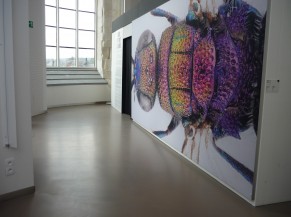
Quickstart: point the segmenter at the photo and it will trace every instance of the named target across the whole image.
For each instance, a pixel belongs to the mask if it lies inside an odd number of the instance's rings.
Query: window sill
[[[57,86],[78,85],[105,85],[109,83],[105,80],[105,79],[101,77],[97,70],[75,70],[77,69],[71,70],[48,70],[47,68],[46,82],[47,80],[47,86]]]

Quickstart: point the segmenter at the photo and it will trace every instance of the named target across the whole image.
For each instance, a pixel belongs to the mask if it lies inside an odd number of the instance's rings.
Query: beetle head
[[[147,30],[142,33],[139,39],[138,44],[136,50],[134,65],[134,84],[136,88],[138,101],[142,109],[147,112],[151,110],[154,104],[155,100],[156,93],[157,59],[157,48],[156,44],[155,37],[151,31]]]
[[[153,107],[154,103],[154,99],[153,99],[140,91],[141,90],[137,90],[137,96],[139,104],[143,110],[147,112],[151,110]]]

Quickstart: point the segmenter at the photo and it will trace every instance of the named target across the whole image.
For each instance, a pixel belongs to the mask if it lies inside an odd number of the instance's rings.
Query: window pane
[[[84,0],[86,1],[82,0],[84,1],[79,0],[79,10],[86,11],[95,12],[95,0]]]
[[[89,67],[91,68],[95,66],[95,59],[94,54],[95,50],[87,49],[79,49],[79,53],[78,66],[81,67]]]
[[[62,67],[75,67],[76,65],[75,49],[69,48],[60,48],[59,51],[59,59],[60,57],[59,62],[59,66]]]
[[[45,8],[45,25],[56,26],[56,8],[47,6]]]
[[[59,0],[59,7],[72,9],[76,9],[76,1],[74,0]],[[78,0],[80,1],[82,0]]]
[[[92,68],[96,67],[96,49],[95,51],[96,44],[95,40],[96,36],[96,0],[45,0],[45,25],[46,43],[47,67],[73,67]]]
[[[76,24],[75,17],[76,12],[74,11],[67,10],[63,9],[59,9],[59,26],[61,27],[72,28],[76,28]]]
[[[74,47],[76,46],[75,31],[76,30],[65,29],[61,29],[60,27],[59,32],[59,45],[61,46],[70,47]]]
[[[91,13],[81,12],[79,12],[79,18],[78,16],[79,20],[78,25],[79,25],[79,29],[91,30],[95,30],[95,24],[94,22],[95,18],[94,20],[95,15]]]
[[[45,4],[47,5],[56,6],[56,0],[45,0]]]
[[[80,49],[81,48],[92,48],[96,47],[94,45],[94,32],[86,31],[79,31],[79,38],[78,40]]]
[[[49,67],[55,67],[57,66],[56,55],[56,47],[46,47],[46,66]]]
[[[46,45],[55,46],[56,46],[56,28],[52,27],[47,27],[45,28],[46,32]]]

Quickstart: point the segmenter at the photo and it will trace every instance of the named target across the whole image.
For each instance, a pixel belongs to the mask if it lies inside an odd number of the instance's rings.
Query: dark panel
[[[123,60],[122,79],[122,113],[127,114],[131,116],[131,67],[132,62],[131,59],[131,46],[132,40],[131,42],[131,37],[129,37],[123,40]]]
[[[124,0],[125,6],[124,5],[125,9],[125,14],[127,12],[138,5],[142,0]]]

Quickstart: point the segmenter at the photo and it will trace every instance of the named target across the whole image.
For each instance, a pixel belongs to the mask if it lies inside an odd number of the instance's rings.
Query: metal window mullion
[[[46,7],[56,8],[56,6],[48,5],[45,4]]]
[[[94,39],[94,66],[97,70],[97,47],[96,49],[97,43],[97,18],[98,2],[99,1],[95,0],[95,6],[94,21],[94,26],[95,30],[94,37],[95,41]]]
[[[58,27],[61,29],[72,30],[77,30],[75,28],[67,27]]]
[[[79,28],[78,30],[89,32],[95,32],[95,30],[89,29],[81,29]]]
[[[58,8],[61,9],[66,10],[75,11],[75,9],[68,8],[60,7]]]
[[[57,56],[56,54],[57,60],[57,67],[59,67],[60,62],[59,57],[60,59],[59,50],[60,52],[59,47],[59,40],[60,42],[59,38],[60,34],[59,36],[59,0],[56,1],[57,9],[57,14],[56,12],[57,17],[57,21],[56,26],[57,24],[57,28],[56,35],[57,33],[56,41],[57,39],[56,44],[56,48]]]
[[[79,12],[92,13],[90,14],[95,13],[95,12],[90,11],[78,10]],[[95,5],[96,7],[96,2]]]
[[[56,22],[57,20],[56,27],[56,67],[60,67],[60,48],[63,48],[63,46],[60,46],[60,19],[60,9],[65,9],[74,11],[71,9],[59,7],[59,0],[56,0]],[[76,6],[76,16],[75,14],[76,27],[75,31],[76,31],[75,35],[76,37],[75,46],[76,52],[75,50],[76,60],[75,58],[76,63],[75,64],[76,68],[79,68],[79,43],[78,45],[79,37],[79,22],[78,24],[79,18],[79,0],[75,0]],[[90,13],[94,13],[94,30],[83,30],[86,31],[94,32],[94,48],[87,48],[94,50],[94,66],[96,69],[97,65],[97,51],[96,47],[97,43],[97,18],[96,14],[97,8],[97,1],[95,1],[95,12],[80,11],[83,12]],[[72,29],[70,28],[65,28],[68,29]],[[55,6],[50,6],[53,7]],[[51,47],[53,46],[48,46]]]
[[[64,48],[75,49],[75,47],[65,46],[59,46],[60,48]]]
[[[79,33],[78,35],[79,29],[78,21],[79,19],[79,4],[78,0],[76,0],[76,34],[75,32],[76,38],[75,36],[76,40],[75,44],[76,46],[76,52],[75,50],[76,58],[76,67],[79,67],[79,43],[78,45],[79,39]]]
[[[79,49],[90,50],[94,50],[94,46],[93,48],[91,47],[92,48],[86,47],[79,47]]]
[[[57,28],[56,27],[56,26],[49,25],[45,25],[45,27]]]

